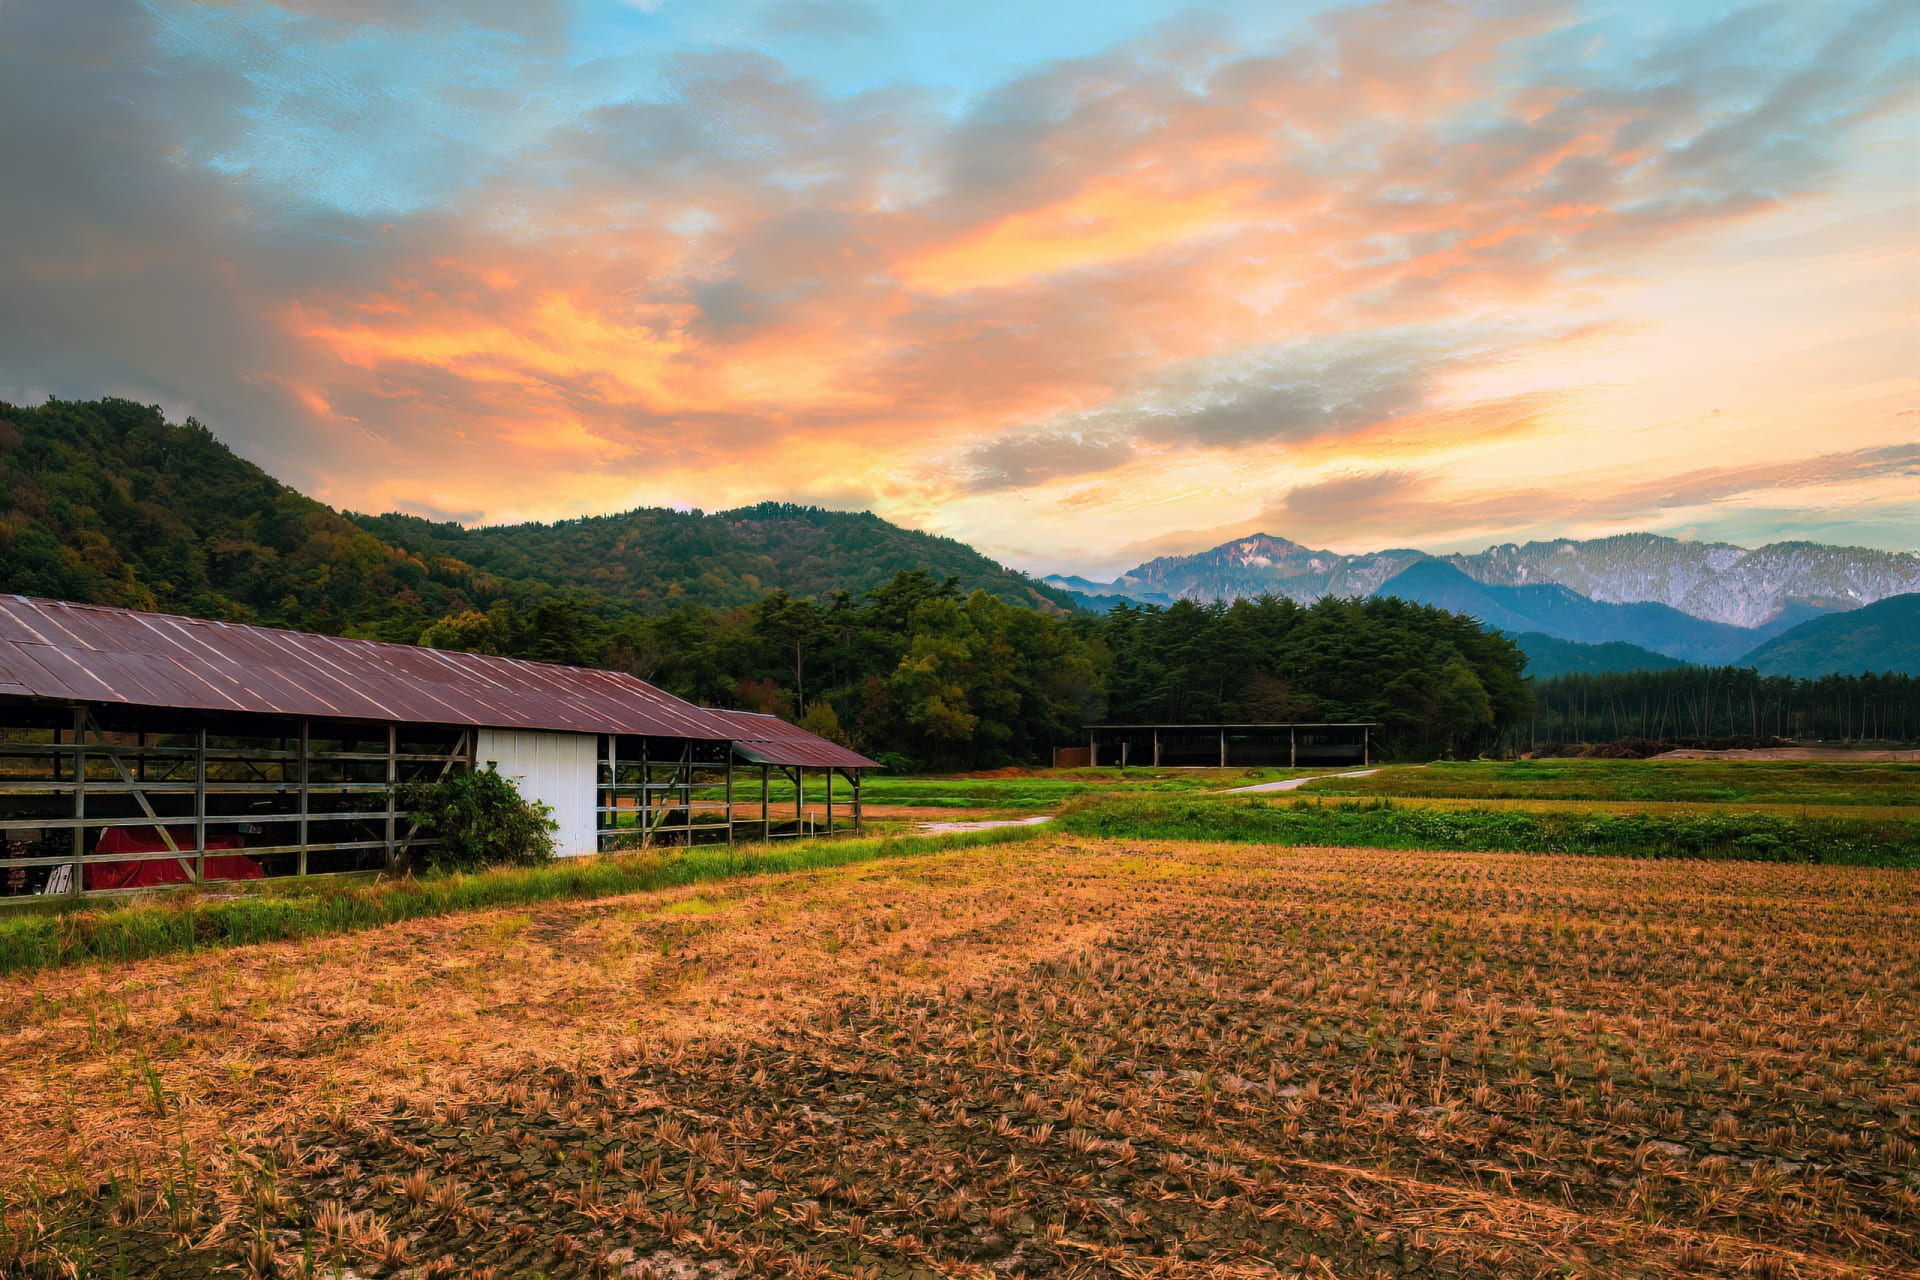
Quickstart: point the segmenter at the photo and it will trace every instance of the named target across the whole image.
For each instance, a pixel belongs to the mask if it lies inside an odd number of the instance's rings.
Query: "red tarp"
[[[104,830],[94,850],[95,854],[162,853],[169,855],[158,859],[87,865],[85,887],[89,890],[135,888],[192,881],[194,828],[174,826],[167,829],[182,853],[186,866],[170,852],[156,827],[115,827]],[[250,857],[230,855],[214,857],[211,851],[242,848],[244,842],[237,836],[209,836],[206,841],[205,878],[209,880],[244,880],[265,878],[262,869]]]

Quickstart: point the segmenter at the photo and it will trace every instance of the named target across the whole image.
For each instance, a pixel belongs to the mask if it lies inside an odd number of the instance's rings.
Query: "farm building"
[[[1126,767],[1253,767],[1370,764],[1372,723],[1270,723],[1266,724],[1115,724],[1090,726],[1085,764]]]
[[[772,717],[698,707],[626,674],[14,596],[0,598],[0,894],[117,890],[165,883],[350,872],[390,866],[423,838],[400,805],[406,783],[438,780],[452,770],[494,767],[554,812],[556,849],[565,856],[646,845],[799,837],[861,827],[860,776],[874,761]],[[806,808],[801,784],[807,771],[827,776],[825,812]],[[771,781],[792,782],[793,807],[775,809]],[[835,776],[847,783],[835,814]]]

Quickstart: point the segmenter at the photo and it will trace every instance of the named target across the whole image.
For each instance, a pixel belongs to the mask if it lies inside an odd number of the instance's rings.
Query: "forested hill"
[[[901,570],[926,569],[939,578],[957,578],[965,591],[979,587],[1022,607],[1069,611],[1075,606],[1065,593],[1003,567],[957,540],[901,528],[870,513],[846,513],[772,502],[715,514],[653,509],[553,523],[468,528],[397,514],[350,517],[382,540],[424,556],[451,558],[531,590],[587,589],[630,604],[639,612],[655,613],[681,602],[724,606],[750,603],[777,588],[795,596],[824,597],[840,589],[857,594],[886,582]]]
[[[904,570],[926,570],[1028,607],[1070,611],[1070,597],[999,565],[959,542],[893,526],[877,517],[771,504],[714,515],[653,509],[575,521],[470,529],[408,517],[344,514],[297,492],[233,453],[199,423],[169,424],[157,408],[107,399],[20,407],[0,403],[0,590],[412,642],[437,618],[506,602],[525,610],[560,598],[599,618],[659,614],[679,604],[742,605],[781,589],[798,597],[865,592]]]

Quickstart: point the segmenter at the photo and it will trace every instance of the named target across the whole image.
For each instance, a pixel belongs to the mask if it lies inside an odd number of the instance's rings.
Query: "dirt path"
[[[965,820],[922,823],[919,830],[925,834],[942,834],[978,831],[1006,827],[1020,827],[1040,825],[1052,820],[1053,815],[1039,815],[1013,819]]]
[[[1369,776],[1379,772],[1378,767],[1355,771],[1298,777],[1229,789],[1217,794],[1248,794],[1292,791],[1306,784],[1323,778],[1356,777]]]

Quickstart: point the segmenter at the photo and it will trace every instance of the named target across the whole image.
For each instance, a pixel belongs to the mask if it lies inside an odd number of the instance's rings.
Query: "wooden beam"
[[[73,812],[75,823],[72,842],[71,885],[70,892],[77,896],[84,891],[85,826],[85,798],[86,766],[84,748],[84,731],[88,712],[84,707],[76,706],[73,710],[74,787],[73,798]]]
[[[206,820],[207,804],[207,733],[204,722],[197,729],[195,754],[195,854],[196,868],[194,878],[197,883],[205,883]]]
[[[387,727],[387,755],[386,764],[387,810],[385,820],[385,841],[388,869],[397,872],[398,843],[397,838],[397,726],[390,723]]]
[[[299,853],[297,874],[303,878],[309,874],[308,854],[310,842],[309,818],[310,756],[311,741],[309,720],[303,718],[300,722],[298,774],[299,813],[298,834]]]

